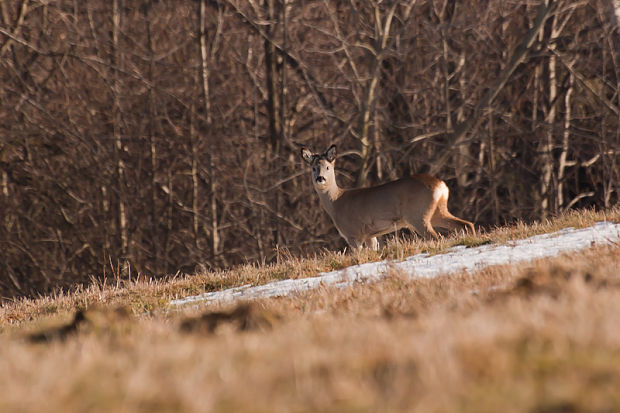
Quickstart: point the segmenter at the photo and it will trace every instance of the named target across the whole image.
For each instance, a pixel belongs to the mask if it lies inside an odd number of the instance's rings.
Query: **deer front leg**
[[[352,251],[358,251],[362,249],[363,243],[362,241],[356,238],[348,237],[346,240]]]

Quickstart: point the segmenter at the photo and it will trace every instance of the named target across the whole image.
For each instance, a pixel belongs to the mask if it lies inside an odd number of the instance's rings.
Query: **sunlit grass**
[[[566,226],[584,227],[602,219],[602,213],[585,212],[569,214],[537,225],[520,224],[475,235],[447,237],[439,241],[391,240],[379,251],[323,252],[311,257],[288,257],[273,265],[248,264],[233,269],[165,279],[98,283],[67,293],[4,304],[0,311],[0,411],[303,411],[484,412],[507,411],[616,411],[620,409],[620,331],[616,320],[620,310],[620,245],[611,245],[526,264],[488,268],[472,274],[459,274],[431,279],[413,279],[392,272],[383,281],[341,289],[321,288],[288,298],[259,300],[251,305],[191,306],[173,310],[167,306],[170,299],[238,285],[264,283],[272,280],[304,277],[378,259],[396,259],[425,250],[436,254],[456,245],[470,247],[558,230]]]
[[[296,257],[289,254],[284,255],[278,264],[263,265],[252,263],[238,266],[227,270],[205,271],[190,275],[177,275],[155,280],[118,280],[114,282],[93,282],[90,286],[80,287],[70,292],[61,292],[36,299],[20,299],[15,302],[4,303],[0,315],[0,329],[4,323],[17,323],[44,315],[52,315],[99,303],[114,305],[121,304],[129,306],[137,315],[165,309],[169,300],[245,285],[258,285],[282,279],[311,277],[323,272],[338,270],[353,265],[382,260],[401,260],[409,256],[420,253],[439,254],[454,246],[474,247],[491,243],[500,243],[555,231],[568,227],[582,228],[603,220],[620,222],[620,207],[600,213],[592,210],[571,211],[546,221],[527,224],[520,222],[508,227],[500,227],[475,234],[456,234],[436,240],[422,240],[414,236],[407,238],[386,236],[379,251],[364,249],[357,251],[322,251],[310,257]]]
[[[51,334],[49,341],[28,342],[30,334],[71,324],[71,313],[5,332],[0,336],[4,356],[0,361],[0,404],[12,410],[20,405],[27,410],[80,411],[96,405],[102,409],[139,411],[171,408],[192,411],[271,411],[285,409],[305,411],[347,410],[418,411],[531,411],[548,407],[567,406],[578,410],[593,406],[604,412],[618,409],[617,382],[620,377],[620,339],[616,315],[620,308],[620,248],[612,246],[520,267],[504,266],[469,275],[457,275],[429,280],[413,280],[393,274],[382,282],[343,289],[319,289],[291,298],[262,300],[244,310],[234,305],[214,309],[190,308],[177,312],[140,315],[121,307],[93,306],[85,312],[85,321],[65,336]],[[49,391],[47,398],[27,397],[32,386]],[[57,381],[59,371],[63,371],[62,382]],[[70,359],[72,368],[63,370]]]

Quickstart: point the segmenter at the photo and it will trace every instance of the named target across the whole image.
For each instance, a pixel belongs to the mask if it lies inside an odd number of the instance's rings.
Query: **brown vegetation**
[[[435,254],[457,245],[472,247],[492,243],[502,243],[556,231],[566,227],[583,228],[604,220],[620,223],[620,207],[606,211],[583,210],[566,212],[555,218],[531,224],[517,223],[511,226],[499,227],[476,236],[466,235],[438,240],[408,240],[394,237],[379,251],[364,249],[351,254],[341,251],[324,251],[311,257],[296,257],[289,254],[281,254],[277,263],[261,264],[253,263],[237,266],[224,270],[203,271],[189,275],[179,275],[163,279],[135,277],[130,278],[117,273],[101,281],[93,280],[89,285],[77,288],[70,292],[61,291],[36,298],[19,298],[4,302],[0,309],[0,324],[21,326],[29,321],[52,316],[65,315],[70,318],[74,316],[76,310],[85,309],[102,305],[118,308],[129,306],[134,313],[149,314],[167,308],[169,301],[192,295],[246,285],[257,285],[283,279],[304,278],[354,265],[386,259],[399,260],[421,252]]]
[[[27,296],[96,279],[151,277],[194,271],[197,265],[219,269],[246,262],[273,262],[282,252],[296,254],[344,246],[312,192],[307,172],[296,155],[301,144],[319,150],[334,142],[344,149],[340,182],[345,187],[373,184],[427,170],[449,183],[453,213],[485,226],[544,217],[574,207],[610,207],[618,202],[620,39],[612,1],[426,1],[340,2],[325,0],[78,1],[10,0],[0,5],[0,298]]]
[[[259,329],[267,329],[271,327],[273,322],[273,317],[266,313],[257,309],[257,306],[245,303],[241,303],[231,310],[227,311],[207,311],[196,317],[191,317],[183,321],[180,325],[181,331],[197,333],[210,334],[214,333],[217,329],[223,325],[229,325],[239,331],[245,331]]]
[[[500,266],[469,274],[458,274],[430,279],[411,279],[395,272],[381,282],[356,285],[346,289],[323,288],[292,297],[221,306],[193,307],[172,311],[166,306],[170,297],[223,276],[215,273],[168,281],[134,281],[123,287],[94,285],[80,293],[17,302],[0,307],[0,409],[4,411],[252,411],[300,411],[483,412],[616,411],[620,409],[620,332],[616,318],[620,310],[620,245],[611,245],[518,266]],[[490,239],[513,238],[569,225],[588,225],[597,215],[572,213],[556,221],[529,227],[502,228],[487,235]],[[327,266],[339,256],[331,253],[308,264],[296,259],[270,267],[274,278],[283,272],[292,277],[311,270],[303,265]],[[244,278],[242,274],[229,271],[227,277]]]

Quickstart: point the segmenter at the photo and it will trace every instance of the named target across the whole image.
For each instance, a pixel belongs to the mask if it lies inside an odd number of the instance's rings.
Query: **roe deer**
[[[453,216],[448,210],[447,203],[450,190],[443,181],[426,174],[418,174],[370,188],[342,189],[337,185],[335,172],[336,146],[332,145],[324,154],[316,154],[305,148],[301,150],[302,158],[312,166],[312,182],[322,205],[331,218],[338,231],[351,247],[356,249],[370,242],[373,249],[378,249],[378,237],[404,227],[413,227],[421,236],[439,238],[433,227],[438,227],[450,230],[463,230],[475,233],[474,225],[470,222]]]

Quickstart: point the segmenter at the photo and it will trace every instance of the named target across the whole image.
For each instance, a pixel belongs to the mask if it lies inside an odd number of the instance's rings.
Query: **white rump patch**
[[[449,190],[446,184],[442,181],[440,181],[440,182],[435,188],[433,192],[433,200],[437,201],[441,199],[447,199],[449,195]]]

